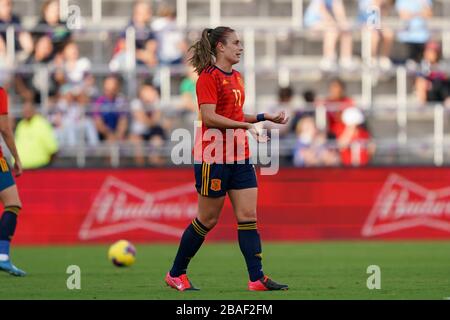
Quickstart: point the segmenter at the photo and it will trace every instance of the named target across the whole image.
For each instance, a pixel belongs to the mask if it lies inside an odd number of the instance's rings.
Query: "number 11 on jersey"
[[[241,101],[241,91],[238,89],[232,89],[233,92],[235,96],[235,106],[240,107],[242,106]]]

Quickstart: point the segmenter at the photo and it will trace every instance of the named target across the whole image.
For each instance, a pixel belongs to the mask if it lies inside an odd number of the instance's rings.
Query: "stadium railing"
[[[291,25],[278,24],[278,28],[274,28],[272,24],[264,27],[260,26],[243,28],[243,37],[245,45],[245,55],[243,66],[246,84],[247,99],[246,100],[249,111],[258,111],[258,103],[256,95],[256,80],[260,72],[276,72],[279,85],[289,85],[292,73],[317,69],[315,65],[307,66],[297,66],[287,63],[283,63],[276,54],[276,42],[271,41],[267,46],[271,47],[265,59],[272,62],[263,67],[255,67],[257,59],[255,51],[256,35],[275,35],[281,31],[303,35],[307,34],[298,21],[302,15],[295,15],[293,10]],[[408,116],[415,107],[408,104],[407,80],[409,75],[413,75],[416,70],[409,70],[403,65],[395,67],[391,72],[396,76],[396,108],[386,108],[386,112],[394,115],[398,129],[395,139],[398,150],[410,145],[412,139],[408,138]],[[136,66],[133,53],[134,37],[133,28],[127,31],[128,54],[127,63],[122,73],[130,80],[127,93],[130,98],[135,97],[136,93],[135,76],[141,72],[146,73],[158,73],[161,81],[161,99],[164,104],[170,105],[173,101],[173,97],[171,85],[171,75],[182,74],[183,70],[169,67],[162,67],[155,70],[141,69]],[[361,32],[361,49],[363,62],[357,72],[361,75],[362,100],[360,105],[363,110],[373,110],[375,105],[372,92],[374,84],[368,63],[370,48],[370,42],[367,37],[368,33],[364,31],[354,30],[355,33]],[[433,142],[431,143],[433,151],[433,164],[438,165],[444,164],[444,139],[445,135],[444,114],[447,110],[439,104],[434,107],[434,121]],[[91,33],[95,35],[102,31],[109,32],[111,27],[101,28],[102,12],[101,6],[104,1],[100,0],[93,0],[92,5],[92,20],[79,32],[84,34]],[[14,39],[15,35],[14,27],[10,25],[7,29],[8,67],[6,71],[15,72],[23,67],[15,65]],[[447,28],[448,20],[438,26],[434,27],[434,32],[440,35],[443,43],[443,51],[444,57],[449,57],[450,35]],[[182,11],[188,1],[176,1],[179,7],[178,18],[179,25],[185,27],[186,32],[198,32],[198,27],[185,24],[187,18]],[[220,0],[210,0],[211,10],[210,21],[220,22]],[[38,69],[44,80],[52,71],[51,66],[39,66]],[[48,91],[44,85],[41,94],[43,96],[42,111],[46,112],[48,97]],[[93,74],[106,74],[110,71],[106,66],[93,66]],[[299,10],[305,2],[292,0],[292,6]],[[117,151],[110,151],[113,158],[117,158]],[[443,21],[434,19],[433,26]],[[83,166],[83,160],[77,161],[79,165]],[[64,3],[70,3],[67,1],[62,1],[64,11]],[[380,104],[376,109],[386,105]],[[37,69],[33,65],[33,73]],[[269,36],[268,41],[274,38]],[[422,110],[418,106],[416,110]],[[82,155],[76,158],[81,159]]]
[[[257,111],[256,84],[258,73],[275,72],[280,86],[286,86],[290,84],[291,75],[300,72],[304,74],[312,73],[321,74],[317,65],[301,56],[292,57],[296,59],[287,60],[276,54],[276,43],[273,39],[281,30],[248,28],[243,31],[243,37],[245,46],[244,57],[241,67],[243,71],[246,88],[246,105],[250,111]],[[352,77],[361,78],[361,105],[368,107],[373,106],[373,89],[376,84],[376,68],[371,67],[371,51],[370,30],[360,30],[355,29],[354,33],[362,33],[361,49],[362,55],[362,62],[352,73]],[[399,65],[384,73],[396,77],[396,99],[399,104],[407,102],[408,98],[407,85],[408,76],[414,75],[417,69],[409,69],[404,65]],[[137,68],[134,52],[135,34],[134,28],[130,27],[126,31],[126,63],[121,69],[129,74],[137,72],[145,72],[144,68]],[[180,68],[162,66],[154,70],[148,69],[149,73],[155,74],[157,72],[161,80],[162,100],[169,101],[172,95],[171,91],[170,74],[180,74]],[[15,44],[15,26],[0,29],[6,32],[7,44],[6,67],[4,71],[8,72],[18,67],[16,59]],[[101,40],[104,32],[112,32],[107,28],[98,27],[92,28],[85,28],[77,31],[79,35],[85,37],[89,35],[93,37],[94,49],[97,56],[111,56],[102,52]],[[261,57],[256,54],[255,39],[257,34],[267,36],[267,54]],[[447,35],[441,39],[450,37],[449,29],[442,27],[438,32]],[[307,31],[284,30],[282,32],[307,34]],[[104,60],[100,67],[95,67],[99,63],[95,63],[94,68],[104,67],[108,62]],[[32,31],[38,31],[40,27],[35,27]],[[194,30],[185,29],[186,33]],[[94,62],[99,60],[94,56]],[[344,72],[347,70],[341,70],[337,73]],[[300,63],[303,59],[306,63]]]
[[[372,165],[411,165],[418,164],[439,166],[448,165],[450,161],[450,141],[445,131],[450,113],[441,103],[419,108],[415,107],[405,110],[406,119],[413,121],[418,120],[422,123],[427,122],[425,126],[420,125],[414,130],[408,130],[399,123],[398,110],[395,106],[389,106],[376,110],[363,110],[370,130],[377,118],[382,120],[384,135],[374,134],[371,140],[376,146],[376,152],[371,162]],[[93,146],[88,145],[85,139],[85,130],[79,130],[77,144],[72,146],[60,145],[57,166],[93,167],[106,165],[104,159],[109,159],[109,164],[113,167],[134,166],[135,145],[128,141],[120,141],[113,143],[103,143]],[[171,157],[175,145],[185,150],[192,150],[195,126],[193,122],[181,122],[180,127],[185,129],[186,136],[181,142],[171,135],[178,126],[168,133],[168,137],[162,146],[156,147],[144,142],[142,146],[145,156],[152,155],[162,158],[159,164],[171,165]],[[292,157],[297,141],[296,134],[292,133],[280,139],[276,149],[270,151],[276,153],[271,156],[279,156],[281,165],[292,165]],[[318,130],[325,131],[327,127],[327,112],[333,111],[334,107],[319,105],[313,108],[303,107],[296,108],[293,113],[313,113]],[[354,167],[359,165],[358,157],[360,148],[365,146],[366,142],[356,141],[350,145]],[[179,120],[181,116],[167,105],[162,108],[163,117],[171,117]],[[327,140],[327,147],[338,150],[338,146],[334,140]],[[86,113],[85,118],[90,118],[89,108]],[[16,113],[15,117],[20,118],[20,114]]]

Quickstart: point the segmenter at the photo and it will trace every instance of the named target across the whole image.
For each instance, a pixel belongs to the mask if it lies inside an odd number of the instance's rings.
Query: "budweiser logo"
[[[197,210],[196,198],[192,197],[195,193],[195,189],[191,183],[153,193],[147,192],[128,183],[122,181],[114,177],[108,177],[103,184],[92,205],[81,227],[79,234],[80,239],[86,240],[119,233],[136,229],[144,229],[150,231],[173,236],[179,237],[184,230],[170,225],[170,223],[192,219],[196,216]]]
[[[429,190],[396,174],[391,174],[388,178],[380,193],[374,206],[362,230],[362,236],[370,236],[387,233],[413,227],[424,226],[450,232],[450,187],[437,190]]]

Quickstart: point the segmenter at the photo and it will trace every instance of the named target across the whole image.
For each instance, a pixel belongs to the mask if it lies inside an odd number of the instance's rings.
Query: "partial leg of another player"
[[[189,280],[186,274],[188,265],[190,261],[201,247],[208,232],[215,226],[217,222],[224,203],[225,197],[211,198],[198,194],[198,206],[199,210],[198,215],[185,230],[181,238],[179,248],[172,267],[170,271],[167,273],[165,281],[171,287],[180,291],[191,290],[197,290]]]
[[[4,206],[4,211],[0,220],[0,270],[7,272],[15,276],[24,276],[27,274],[22,270],[21,270],[12,264],[10,257],[10,244],[16,228],[17,218],[21,208],[21,203],[16,185],[13,185],[1,191],[0,192],[0,200]]]
[[[262,249],[260,236],[257,229],[257,216],[256,212],[257,204],[257,188],[248,188],[244,189],[234,189],[228,191],[238,223],[238,239],[240,248],[246,262],[249,275],[248,289],[252,291],[287,290],[288,286],[283,284],[279,284],[274,281],[264,274],[262,267]]]

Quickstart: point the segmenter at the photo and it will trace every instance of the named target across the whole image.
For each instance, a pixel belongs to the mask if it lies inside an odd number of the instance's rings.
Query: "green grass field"
[[[290,290],[283,292],[246,292],[247,275],[244,262],[237,243],[205,244],[191,264],[189,273],[192,281],[202,291],[194,292],[177,292],[164,284],[163,277],[170,266],[176,250],[176,245],[137,245],[137,263],[130,268],[115,268],[106,258],[107,246],[45,247],[15,247],[13,253],[13,261],[30,274],[24,278],[15,278],[0,272],[0,299],[259,299],[442,299],[450,297],[450,242],[324,242],[320,243],[264,243],[264,271],[275,279],[290,284]],[[81,269],[81,290],[68,290],[66,286],[68,275],[65,271],[69,265],[78,265]],[[381,269],[381,290],[367,290],[366,281],[369,276],[366,272],[368,265],[378,265]]]

